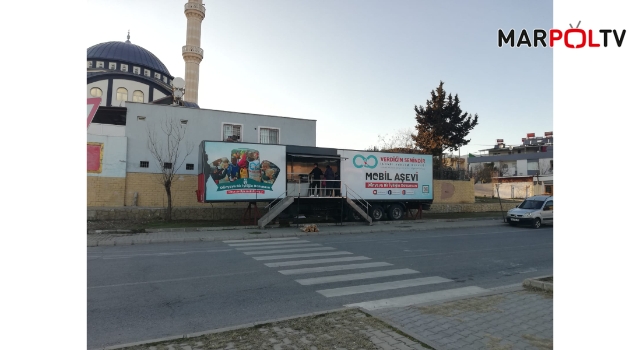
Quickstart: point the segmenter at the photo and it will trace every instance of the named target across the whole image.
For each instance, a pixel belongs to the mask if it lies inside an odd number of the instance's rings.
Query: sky
[[[458,94],[463,111],[477,114],[479,123],[469,134],[471,142],[460,150],[465,154],[492,147],[500,137],[509,145],[518,145],[528,132],[540,136],[553,129],[553,65],[552,48],[497,48],[497,29],[552,29],[553,13],[552,1],[392,1],[370,0],[365,1],[325,0],[321,1],[259,0],[205,1],[206,16],[202,24],[201,46],[205,54],[200,66],[199,102],[200,108],[281,116],[317,120],[316,146],[321,147],[363,149],[378,144],[379,137],[416,126],[414,106],[424,105],[441,80],[447,93]],[[117,0],[89,0],[88,13],[101,14],[90,19],[91,29],[85,37],[85,47],[108,41],[126,41],[127,30],[131,30],[131,42],[152,52],[166,65],[173,76],[185,77],[181,48],[186,42],[186,18],[183,11],[186,0],[121,1]]]

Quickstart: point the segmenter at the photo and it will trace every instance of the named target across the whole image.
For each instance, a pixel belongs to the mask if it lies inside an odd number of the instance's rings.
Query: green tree
[[[478,114],[472,115],[468,112],[463,113],[460,107],[460,102],[457,93],[453,98],[451,94],[447,96],[446,92],[443,88],[444,82],[441,81],[439,85],[436,89],[431,91],[431,99],[426,101],[426,106],[415,106],[416,119],[417,123],[416,128],[417,134],[412,136],[416,146],[423,152],[434,156],[434,167],[441,167],[442,163],[442,156],[445,151],[457,151],[460,147],[469,143],[472,139],[465,139],[469,133],[478,123]]]

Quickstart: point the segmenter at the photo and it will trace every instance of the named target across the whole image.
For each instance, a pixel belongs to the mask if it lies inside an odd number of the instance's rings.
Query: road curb
[[[112,246],[135,245],[157,243],[180,243],[204,241],[244,240],[271,238],[303,237],[314,236],[346,235],[355,234],[377,233],[393,231],[393,233],[402,232],[412,232],[430,230],[445,229],[468,228],[468,226],[460,225],[438,226],[434,227],[415,227],[401,228],[395,227],[365,228],[357,230],[322,232],[287,232],[283,233],[263,231],[264,233],[259,235],[227,236],[197,237],[167,238],[151,238],[129,239],[121,241],[115,239],[97,240],[87,241],[87,247],[106,246]],[[493,224],[488,226],[500,226],[504,224],[501,220],[494,220]]]
[[[543,276],[531,278],[528,278],[523,281],[522,285],[524,288],[536,290],[541,290],[547,292],[553,292],[553,283],[551,282],[541,281],[540,279],[552,277],[552,275],[546,275],[548,276]]]
[[[256,226],[253,225],[249,226],[233,226],[211,227],[176,228],[143,229],[143,233],[179,232],[219,231],[231,231],[247,229],[260,229]],[[376,222],[371,226],[382,226],[413,223],[412,224],[440,222],[457,222],[480,221],[488,221],[493,220],[498,221],[502,221],[502,218],[487,217],[489,218],[471,218],[449,219],[431,219],[409,220],[386,221]],[[126,234],[137,233],[141,230],[123,229],[119,229],[117,230],[88,230],[87,234],[107,234],[122,233]],[[341,225],[337,225],[334,223],[321,223],[315,224],[320,227],[335,226],[355,226],[363,224],[362,222],[346,222]],[[271,225],[273,226],[267,226],[268,229],[276,229],[281,227]]]
[[[349,307],[343,307],[341,308],[316,312],[293,316],[278,318],[233,326],[226,327],[200,332],[191,333],[148,340],[106,347],[93,348],[92,350],[110,350],[123,349],[129,347],[144,345],[175,340],[193,338],[205,335],[221,333],[241,329],[260,326],[294,319],[315,316],[344,311],[355,308]]]

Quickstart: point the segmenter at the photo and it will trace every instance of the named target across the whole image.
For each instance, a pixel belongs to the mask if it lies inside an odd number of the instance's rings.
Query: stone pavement
[[[143,344],[132,344],[121,347],[110,347],[105,349],[150,350],[204,350],[223,349],[227,350],[246,349],[272,349],[276,350],[293,349],[308,349],[312,350],[337,349],[347,350],[356,349],[391,349],[412,350],[429,348],[398,332],[379,320],[356,309],[347,309],[302,317],[285,319],[264,324],[211,332],[204,334],[196,334],[180,339],[154,341]]]
[[[454,349],[477,349],[500,350],[531,349],[542,350],[553,349],[553,299],[552,294],[527,290],[518,285],[505,288],[498,288],[479,295],[412,306],[371,310],[352,308],[316,313],[304,316],[285,318],[258,324],[243,325],[205,332],[104,348],[105,349],[156,350],[271,349],[275,350],[296,349],[320,350],[325,349],[371,349],[394,350],[429,349],[441,350]]]
[[[98,231],[87,235],[87,246],[104,246],[178,242],[217,241],[222,240],[278,238],[285,237],[342,234],[356,234],[376,232],[388,232],[415,231],[454,228],[471,228],[495,226],[505,226],[501,219],[480,219],[472,220],[459,219],[455,220],[419,220],[385,221],[377,222],[370,226],[364,223],[337,225],[333,224],[323,225],[318,225],[320,232],[314,233],[306,233],[295,227],[279,228],[281,227],[260,229],[256,227],[219,227],[197,228],[186,228],[147,230],[154,232],[136,233],[116,233],[109,231],[102,233]]]
[[[438,350],[455,349],[479,349],[500,350],[523,349],[553,349],[553,298],[551,294],[526,290],[515,287],[482,296],[453,301],[367,311],[369,313]]]

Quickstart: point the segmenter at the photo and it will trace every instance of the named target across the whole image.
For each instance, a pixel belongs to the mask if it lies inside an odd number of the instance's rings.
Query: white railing
[[[274,203],[275,203],[282,199],[281,197],[286,197],[287,193],[286,191],[280,195],[275,199],[272,201],[266,206],[265,205],[265,209],[268,209],[270,211],[273,207]]]
[[[351,199],[355,201],[359,205],[362,207],[365,212],[369,215],[371,205],[354,191],[354,190],[350,189],[346,184],[344,185],[345,191],[344,196],[349,199],[349,195],[351,195]]]

